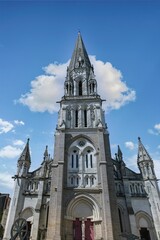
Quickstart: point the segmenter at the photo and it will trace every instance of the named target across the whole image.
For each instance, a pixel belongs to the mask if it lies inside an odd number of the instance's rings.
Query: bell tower
[[[102,100],[97,92],[97,82],[94,73],[94,69],[90,61],[80,33],[78,33],[78,37],[75,46],[70,63],[67,69],[66,78],[64,82],[64,95],[60,102],[60,108],[58,116],[58,122],[55,134],[54,158],[52,170],[51,194],[50,199],[48,225],[47,236],[47,240],[64,240],[74,240],[85,239],[92,240],[96,239],[115,240],[119,240],[119,222],[113,173],[113,167],[111,159],[109,136],[104,117],[104,112],[102,108]]]

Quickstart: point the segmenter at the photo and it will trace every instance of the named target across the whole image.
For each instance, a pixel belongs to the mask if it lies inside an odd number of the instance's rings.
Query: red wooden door
[[[74,235],[73,233],[74,237],[74,240],[82,240],[82,223],[77,217],[75,221],[73,221],[73,227]]]
[[[85,239],[88,240],[94,240],[94,236],[93,225],[93,221],[92,223],[90,219],[87,219],[85,222]]]

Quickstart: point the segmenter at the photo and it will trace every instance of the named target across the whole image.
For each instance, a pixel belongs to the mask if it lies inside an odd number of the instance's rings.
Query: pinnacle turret
[[[28,137],[27,142],[24,148],[24,149],[21,154],[18,160],[18,164],[17,168],[18,166],[17,173],[19,175],[24,175],[22,176],[26,175],[30,167],[31,161],[30,153],[29,144],[29,139]]]
[[[29,139],[28,137],[27,142],[24,149],[21,154],[18,160],[19,161],[25,161],[31,163],[31,160],[29,146]]]
[[[142,138],[138,137],[138,152],[137,161],[138,163],[144,161],[152,161],[152,159],[144,146],[141,141],[141,139]]]
[[[156,178],[154,168],[154,164],[152,159],[144,146],[141,141],[140,137],[138,137],[138,153],[137,160],[138,166],[141,172],[144,179],[154,179]]]

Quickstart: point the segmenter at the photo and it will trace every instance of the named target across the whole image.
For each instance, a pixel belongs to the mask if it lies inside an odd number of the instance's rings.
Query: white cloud
[[[16,120],[14,120],[14,123],[17,125],[24,125],[26,124],[22,121]]]
[[[158,145],[157,148],[160,149],[160,145]]]
[[[13,124],[0,118],[0,134],[9,132],[10,131],[14,128]]]
[[[61,64],[54,63],[47,66],[43,68],[46,73],[35,78],[31,83],[31,87],[30,91],[20,97],[18,101],[24,105],[28,106],[31,111],[37,111],[42,112],[47,111],[51,113],[57,111],[59,107],[56,103],[56,101],[60,100],[64,93],[64,82],[66,75],[66,69],[69,64],[69,60],[67,63]],[[97,60],[95,56],[90,56],[91,61],[94,67],[97,81],[98,85],[98,92],[101,96],[107,100],[104,106],[107,110],[118,109],[122,106],[131,101],[134,101],[136,97],[135,91],[127,87],[126,83],[122,81],[122,75],[120,71],[113,67],[111,63],[108,62],[104,63],[103,61]]]
[[[122,81],[122,76],[121,72],[114,67],[113,67],[111,63],[107,62],[106,63],[100,60],[96,60],[96,56],[91,56],[90,58],[95,70],[95,73],[97,81],[98,87],[98,91],[102,98],[106,99],[106,103],[104,105],[106,109],[107,110],[118,109],[127,103],[131,101],[135,101],[136,95],[135,91],[127,87],[126,83]]]
[[[148,129],[148,133],[152,134],[153,135],[160,135],[160,123],[156,124],[155,124],[153,128],[155,129]]]
[[[10,189],[13,189],[14,184],[14,180],[13,180],[11,175],[7,172],[2,172],[4,173],[0,173],[0,186],[7,187]]]
[[[154,130],[158,130],[157,131],[160,135],[160,122],[159,124],[155,124],[154,128],[156,129]]]
[[[128,141],[126,142],[125,143],[125,147],[131,150],[135,149],[135,145],[132,141]]]
[[[8,145],[0,149],[0,157],[3,158],[14,158],[18,156],[19,156],[22,151],[23,150],[17,147],[14,147],[10,145]]]
[[[13,143],[13,145],[18,146],[23,146],[25,143],[21,140],[14,140]]]

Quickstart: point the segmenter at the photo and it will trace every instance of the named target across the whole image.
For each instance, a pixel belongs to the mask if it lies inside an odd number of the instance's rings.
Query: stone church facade
[[[39,168],[32,172],[29,171],[31,163],[29,144],[29,138],[22,153],[17,162],[17,172],[15,176],[14,192],[7,221],[4,237],[5,240],[9,240],[11,228],[16,219],[21,218],[26,219],[29,231],[27,239],[38,240],[108,240],[138,239],[153,240],[160,240],[160,196],[155,173],[153,161],[142,143],[140,137],[138,140],[138,156],[137,161],[140,172],[136,173],[130,169],[126,167],[121,150],[119,146],[114,160],[111,157],[109,135],[105,121],[104,112],[102,108],[102,100],[97,91],[97,82],[94,73],[94,68],[91,64],[80,33],[79,32],[73,54],[69,65],[67,69],[66,78],[64,82],[64,95],[60,101],[60,109],[58,115],[58,122],[55,134],[54,159],[51,158],[46,147],[43,160]]]

